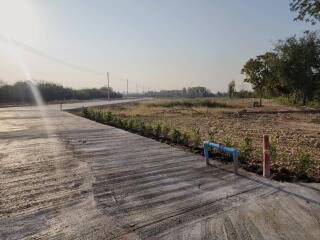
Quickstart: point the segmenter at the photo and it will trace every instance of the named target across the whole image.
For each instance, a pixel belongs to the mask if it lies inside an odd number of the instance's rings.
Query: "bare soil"
[[[305,108],[280,104],[272,100],[264,100],[263,107],[253,108],[248,107],[248,103],[253,99],[222,99],[220,98],[215,100],[225,102],[234,106],[234,108],[229,109],[207,108],[202,107],[196,108],[181,108],[177,107],[169,108],[151,106],[151,103],[156,103],[169,100],[153,100],[145,102],[125,105],[108,107],[107,109],[116,114],[126,117],[134,117],[143,120],[153,121],[167,124],[184,132],[192,133],[192,128],[199,128],[202,136],[202,140],[209,139],[208,132],[210,129],[214,134],[215,141],[231,142],[231,145],[238,148],[246,137],[250,137],[253,142],[253,156],[248,167],[256,168],[255,171],[261,171],[262,146],[262,138],[263,134],[269,134],[273,143],[276,147],[276,159],[272,159],[271,168],[278,174],[295,171],[297,164],[299,151],[303,151],[310,155],[313,162],[312,166],[308,169],[308,175],[312,177],[315,181],[320,181],[320,113],[311,111]]]

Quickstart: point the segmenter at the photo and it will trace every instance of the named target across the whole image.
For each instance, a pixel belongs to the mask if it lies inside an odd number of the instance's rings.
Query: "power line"
[[[16,46],[39,56],[47,59],[62,65],[64,65],[77,70],[87,72],[92,74],[101,76],[107,74],[104,72],[100,72],[78,65],[71,63],[56,57],[51,56],[41,51],[27,45],[21,42],[14,39],[11,39],[12,43],[14,43]]]
[[[127,95],[128,93],[128,79],[117,76],[116,75],[105,72],[93,70],[86,67],[81,66],[64,60],[63,59],[52,56],[42,51],[28,45],[24,43],[14,39],[10,39],[10,41],[18,47],[38,56],[45,58],[49,60],[68,67],[70,68],[77,69],[75,70],[86,72],[94,75],[101,76],[106,76],[107,73],[109,76],[109,78],[113,78],[126,83],[127,85]],[[139,84],[133,81],[129,81],[134,85],[134,82],[136,85],[136,91],[140,85],[143,90],[145,86]],[[7,42],[8,38],[4,36],[4,35],[0,33],[0,40]]]

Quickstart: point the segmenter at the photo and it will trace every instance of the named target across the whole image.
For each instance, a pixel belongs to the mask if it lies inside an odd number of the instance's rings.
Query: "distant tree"
[[[293,0],[290,4],[290,10],[298,13],[298,16],[294,19],[297,20],[309,22],[313,25],[317,24],[316,23],[316,22],[320,22],[320,1],[318,0]]]
[[[235,82],[233,79],[228,85],[228,94],[231,99],[234,95],[235,93]]]
[[[42,81],[37,83],[37,86],[44,100],[48,102],[49,101],[61,100],[70,99],[87,100],[92,99],[107,99],[107,88],[102,88],[98,89],[94,88],[90,89],[83,89],[77,90],[63,87],[63,86],[52,83]],[[29,103],[33,102],[33,97],[30,90],[29,85],[25,82],[18,82],[13,85],[3,84],[0,83],[0,102],[10,103],[15,102],[24,102]],[[113,91],[110,87],[110,98],[121,98],[123,95]]]
[[[205,87],[197,86],[199,87],[189,87],[187,90],[187,95],[190,97],[206,97],[210,95],[211,94],[209,90]]]
[[[306,31],[301,38],[291,37],[283,41],[279,41],[276,46],[275,51],[277,53],[279,60],[279,70],[283,80],[285,79],[287,88],[293,91],[297,94],[302,93],[303,106],[307,101],[313,98],[320,88],[320,36],[315,32]]]
[[[263,94],[266,89],[269,80],[271,79],[272,75],[272,70],[271,70],[267,60],[269,55],[269,53],[264,54],[266,55],[260,55],[258,56],[254,59],[252,58],[248,60],[244,66],[241,71],[241,73],[245,75],[245,77],[244,81],[250,83],[253,87],[254,90],[258,93],[260,100],[260,106],[262,106],[262,102]]]

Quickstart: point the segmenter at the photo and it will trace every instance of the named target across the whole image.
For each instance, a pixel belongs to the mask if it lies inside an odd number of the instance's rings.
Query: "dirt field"
[[[246,136],[252,138],[253,152],[253,156],[251,160],[251,166],[256,168],[261,166],[262,144],[262,137],[265,133],[269,134],[276,149],[276,159],[272,159],[272,169],[277,170],[278,174],[285,174],[287,170],[294,171],[297,167],[298,158],[299,152],[303,151],[311,156],[312,165],[308,168],[308,174],[319,181],[320,177],[320,113],[312,113],[294,112],[309,110],[298,107],[283,105],[271,100],[264,100],[264,106],[260,108],[251,108],[247,105],[253,99],[229,99],[217,98],[215,101],[226,103],[233,106],[233,108],[179,107],[165,107],[153,106],[170,100],[163,99],[146,101],[142,103],[116,106],[107,109],[114,113],[124,117],[132,117],[167,124],[184,132],[192,133],[192,128],[199,128],[202,136],[202,140],[208,139],[208,130],[213,132],[215,141],[227,142],[235,147],[239,147]]]

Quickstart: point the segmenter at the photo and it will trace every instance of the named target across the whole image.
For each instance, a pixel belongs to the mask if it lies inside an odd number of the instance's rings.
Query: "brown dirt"
[[[310,170],[309,175],[319,179],[320,177],[320,113],[288,112],[286,111],[302,111],[309,110],[298,107],[283,105],[271,100],[265,100],[262,108],[248,108],[247,105],[250,99],[236,99],[232,100],[218,99],[218,101],[223,101],[232,104],[236,107],[231,109],[185,108],[174,108],[150,107],[150,101],[138,104],[115,106],[108,108],[111,112],[127,117],[135,117],[139,119],[165,123],[182,131],[192,133],[192,128],[199,128],[202,135],[202,140],[208,139],[208,130],[214,131],[214,139],[217,141],[225,141],[229,139],[234,147],[239,147],[245,137],[250,137],[253,141],[253,158],[251,162],[256,165],[261,166],[262,144],[262,134],[269,134],[273,143],[275,144],[277,152],[277,158],[272,160],[272,168],[278,170],[285,168],[293,172],[296,165],[298,152],[302,150],[311,155],[314,164]],[[168,100],[152,100],[153,102],[166,101]]]

